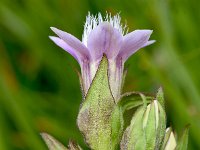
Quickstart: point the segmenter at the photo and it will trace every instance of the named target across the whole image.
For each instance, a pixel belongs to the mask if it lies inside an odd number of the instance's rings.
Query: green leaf
[[[53,137],[50,135],[46,133],[41,133],[41,135],[47,145],[49,149],[50,150],[69,150],[64,146],[58,141]]]
[[[152,97],[144,97],[142,93],[130,92],[131,93],[126,93],[121,96],[121,98],[115,107],[112,114],[112,134],[111,136],[113,143],[119,143],[120,140],[122,136],[124,127],[125,126],[130,123],[131,118],[130,117],[126,117],[125,118],[124,113],[136,108],[142,105],[148,101],[148,104]],[[130,116],[129,114],[128,116]]]
[[[145,108],[140,106],[134,115],[131,121],[131,123],[129,127],[128,126],[124,132],[120,145],[121,150],[144,150],[146,146],[145,141],[145,135],[143,131],[143,116],[145,112]]]
[[[131,123],[129,127],[125,130],[121,143],[121,149],[126,150],[131,150],[133,149],[138,150],[149,149],[147,150],[155,149],[159,149],[164,136],[165,130],[166,119],[165,118],[165,113],[162,107],[157,100],[154,100],[147,106],[144,104],[142,108],[142,106],[138,108],[131,121]],[[144,95],[141,95],[144,100],[145,104],[146,99]]]
[[[157,125],[156,110],[154,102],[152,102],[152,103],[148,105],[144,115],[143,122],[143,126],[145,134],[146,144],[146,149],[151,150],[151,149],[155,149],[156,145],[156,139],[157,127],[156,127]]]
[[[110,150],[115,148],[116,144],[117,143],[113,143],[111,138],[112,130],[112,112],[114,108],[115,103],[110,89],[108,77],[108,61],[105,55],[103,57],[100,64],[89,90],[83,103],[78,115],[77,123],[80,130],[83,134],[85,138],[86,141],[91,148],[91,149],[100,150],[104,149],[105,150]]]
[[[111,130],[112,128],[111,136],[111,140],[112,142],[115,146],[116,147],[119,143],[120,142],[123,131],[124,122],[123,115],[121,108],[116,105],[112,113],[111,120]]]
[[[121,98],[117,104],[120,108],[121,107],[123,112],[127,110],[131,110],[130,109],[138,107],[142,105],[146,102],[146,103],[150,103],[151,100],[153,100],[153,97],[149,96],[143,96],[145,95],[139,92],[128,92],[130,93],[126,93],[121,96]]]
[[[111,136],[113,143],[119,143],[120,140],[123,132],[123,127],[124,129],[125,122],[130,122],[130,119],[128,119],[125,117],[124,116],[125,111],[129,111],[131,109],[136,108],[142,105],[147,103],[147,101],[149,102],[152,97],[145,97],[142,93],[130,92],[131,93],[126,93],[122,95],[120,100],[115,107],[112,113],[112,134]]]
[[[188,144],[188,140],[189,126],[187,126],[184,131],[180,139],[179,141],[178,139],[178,143],[176,149],[177,150],[187,150]]]
[[[163,140],[164,134],[165,134],[166,120],[165,113],[162,107],[158,101],[156,100],[155,100],[151,102],[152,103],[148,105],[144,116],[143,126],[146,138],[146,148],[149,149],[159,149]]]
[[[156,98],[159,102],[163,108],[164,110],[165,108],[164,94],[161,86],[158,90],[157,95],[156,93]]]
[[[156,138],[157,136],[156,143],[156,147],[158,150],[161,146],[165,135],[166,123],[166,114],[164,109],[160,103],[159,102],[158,100],[157,102],[159,110],[158,108],[159,117],[158,115],[159,119],[157,131],[157,133]]]

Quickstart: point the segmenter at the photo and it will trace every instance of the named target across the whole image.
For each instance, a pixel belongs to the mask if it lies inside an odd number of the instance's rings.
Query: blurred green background
[[[121,11],[122,22],[127,22],[130,31],[137,29],[154,29],[151,39],[157,39],[156,43],[141,50],[129,59],[126,65],[129,69],[125,85],[124,92],[133,90],[137,91],[154,92],[161,86],[163,87],[167,104],[168,126],[172,125],[177,134],[180,135],[185,125],[190,123],[189,149],[200,150],[200,28],[200,2],[196,0],[136,0],[132,1],[128,0],[100,0],[98,1],[89,0],[0,0],[0,150],[43,150],[47,149],[38,133],[43,132],[48,132],[67,145],[69,139],[75,139],[82,147],[86,148],[83,141],[82,136],[79,132],[76,125],[76,119],[81,101],[81,96],[80,87],[76,71],[79,67],[76,61],[67,53],[50,41],[48,35],[55,35],[50,31],[49,27],[54,26],[66,31],[81,39],[84,21],[88,11],[95,14],[99,12],[105,13],[107,11],[113,14]]]

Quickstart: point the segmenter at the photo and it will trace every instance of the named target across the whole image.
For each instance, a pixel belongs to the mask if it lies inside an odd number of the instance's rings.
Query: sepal
[[[90,146],[91,149],[99,150],[102,149],[114,149],[115,145],[117,144],[112,142],[113,139],[111,138],[112,130],[112,114],[115,103],[110,88],[108,76],[108,61],[105,55],[103,57],[100,64],[96,74],[86,96],[85,100],[83,102],[78,115],[77,122],[78,126],[80,130],[83,134],[85,138],[86,143]],[[116,116],[114,115],[117,118]]]

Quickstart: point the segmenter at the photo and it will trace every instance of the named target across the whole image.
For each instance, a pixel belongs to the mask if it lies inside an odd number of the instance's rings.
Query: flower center
[[[99,12],[98,15],[91,15],[89,11],[87,18],[86,16],[86,21],[84,27],[84,31],[82,36],[82,40],[83,44],[87,47],[87,43],[88,37],[93,29],[94,29],[100,24],[103,22],[107,22],[111,24],[111,26],[115,28],[123,35],[127,33],[128,31],[126,24],[124,25],[121,24],[121,18],[118,13],[114,16],[111,15],[111,13],[106,13],[106,16],[103,18],[101,14]]]

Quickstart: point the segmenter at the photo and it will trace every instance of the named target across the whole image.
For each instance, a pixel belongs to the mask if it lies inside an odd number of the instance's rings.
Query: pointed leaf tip
[[[191,125],[187,125],[185,128],[185,129],[182,135],[178,141],[178,143],[176,149],[177,150],[187,150],[188,145],[188,141],[189,127]]]
[[[49,149],[50,150],[68,150],[65,146],[60,143],[60,142],[50,135],[46,133],[42,133],[39,135],[41,135],[46,144]]]
[[[160,87],[157,92],[156,97],[156,98],[163,108],[164,110],[165,108],[165,106],[164,95],[162,87]]]

